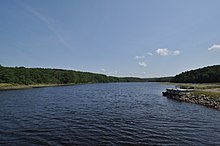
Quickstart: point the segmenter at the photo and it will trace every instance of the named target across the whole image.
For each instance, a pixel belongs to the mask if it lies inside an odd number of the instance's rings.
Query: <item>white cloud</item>
[[[141,67],[147,67],[147,64],[144,62],[140,62],[137,64]]]
[[[166,56],[170,54],[170,51],[166,48],[158,48],[156,51],[157,54],[162,56]]]
[[[144,56],[135,56],[135,59],[140,60],[140,59],[144,59],[146,57]]]
[[[210,51],[220,51],[220,45],[215,44],[209,48],[207,49]]]
[[[173,55],[179,55],[180,53],[180,51],[178,50],[174,51],[173,50]]]
[[[180,51],[179,50],[171,51],[169,49],[165,48],[158,48],[156,51],[157,54],[162,56],[175,55],[179,55],[180,53]]]
[[[118,73],[118,71],[116,69],[115,71],[109,72],[108,75],[117,75]]]
[[[153,53],[149,52],[148,51],[147,55],[151,56],[155,55]]]

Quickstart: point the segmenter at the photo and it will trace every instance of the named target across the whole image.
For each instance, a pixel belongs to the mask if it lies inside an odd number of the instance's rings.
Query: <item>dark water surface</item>
[[[220,111],[204,107],[199,105],[175,101],[161,96],[161,92],[169,86],[152,83],[112,83],[110,84],[93,84],[72,86],[52,87],[23,90],[5,91],[0,91],[0,145],[94,145],[201,145],[220,145]]]

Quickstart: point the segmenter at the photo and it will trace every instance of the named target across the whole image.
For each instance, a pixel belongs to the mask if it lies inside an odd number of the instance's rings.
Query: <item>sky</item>
[[[218,0],[147,0],[0,0],[0,64],[3,66],[21,66],[30,67],[57,68],[99,73],[115,76],[130,76],[146,78],[153,77],[173,76],[182,72],[211,65],[220,64],[220,1]]]

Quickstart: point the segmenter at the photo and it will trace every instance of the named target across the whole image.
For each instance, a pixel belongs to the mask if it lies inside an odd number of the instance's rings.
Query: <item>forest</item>
[[[47,84],[69,84],[92,83],[98,83],[121,82],[164,82],[187,83],[220,83],[220,65],[210,66],[194,70],[184,72],[174,77],[151,78],[147,78],[125,77],[117,77],[109,76],[102,74],[93,73],[70,70],[57,69],[39,68],[12,67],[5,67],[0,65],[0,83],[22,84],[24,85]]]
[[[171,81],[171,82],[180,83],[220,83],[220,65],[212,65],[214,66],[209,66],[202,68],[197,69],[195,70],[187,71],[175,76]]]
[[[144,79],[137,78],[131,77],[123,77],[123,78],[108,76],[101,74],[92,73],[69,70],[57,69],[37,68],[14,67],[5,67],[0,65],[0,83],[6,83],[21,84],[25,85],[44,84],[68,84],[75,83],[73,84],[86,83],[98,83],[119,82],[143,82],[146,80]]]
[[[150,78],[146,78],[146,81],[149,82],[171,82],[173,78],[172,76],[168,77],[164,77]]]

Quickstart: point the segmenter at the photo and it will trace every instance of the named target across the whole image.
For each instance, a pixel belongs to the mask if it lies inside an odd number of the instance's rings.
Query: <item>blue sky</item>
[[[220,12],[219,8],[220,4],[220,0],[185,0],[183,1],[171,0],[74,0],[0,0],[0,64],[4,66],[17,66],[34,67],[57,68],[94,72],[117,76],[153,77],[174,75],[184,71],[215,64],[220,64]]]

